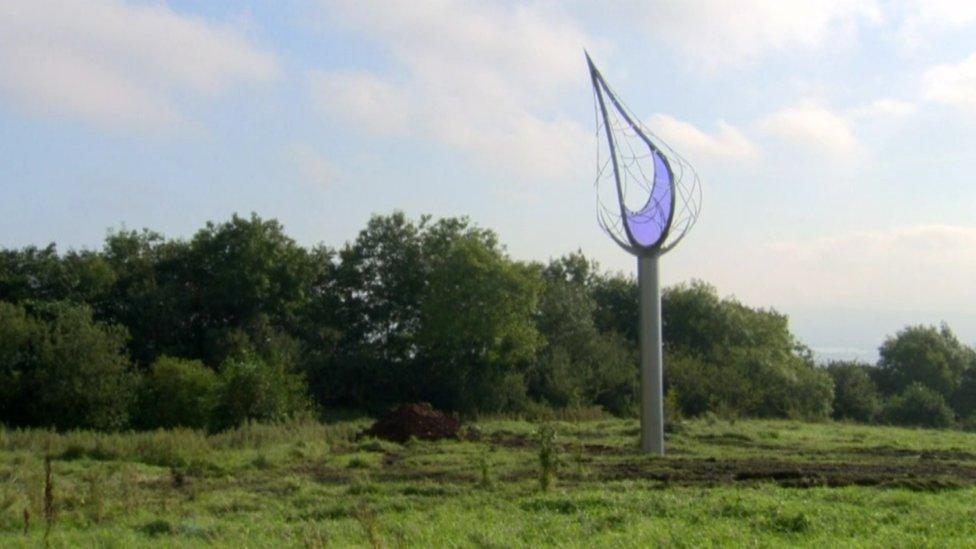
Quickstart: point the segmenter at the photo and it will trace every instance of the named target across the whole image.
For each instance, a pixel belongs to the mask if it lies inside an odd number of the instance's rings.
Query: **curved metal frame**
[[[610,150],[613,165],[618,199],[622,217],[624,221],[623,226],[631,245],[629,250],[636,255],[654,255],[667,239],[674,217],[674,211],[676,196],[676,183],[673,170],[667,157],[644,133],[640,127],[634,121],[607,85],[602,75],[595,66],[587,52],[586,57],[595,91],[603,119]],[[614,139],[608,120],[608,115],[603,93],[607,95],[619,113],[634,130],[638,137],[650,148],[652,152],[658,154],[663,162],[668,173],[668,180],[670,187],[670,214],[667,219],[667,225],[661,229],[661,233],[656,242],[649,246],[639,244],[626,221],[628,211],[625,205]],[[622,244],[616,236],[612,235],[617,242]],[[648,200],[653,200],[653,194]]]
[[[589,70],[600,116],[603,121],[607,142],[609,146],[623,235],[609,225],[607,216],[615,217],[598,199],[598,222],[603,230],[623,249],[636,256],[660,255],[674,248],[687,234],[697,221],[701,206],[701,187],[697,174],[690,164],[659,138],[636,121],[629,111],[610,88],[588,54],[584,51]],[[626,220],[628,211],[624,201],[624,185],[621,179],[617,148],[611,125],[604,94],[609,98],[615,109],[636,135],[653,153],[659,155],[665,166],[670,184],[671,214],[657,241],[651,246],[641,245],[634,237]],[[683,226],[674,227],[680,212]],[[681,167],[680,173],[675,172],[674,165]],[[680,193],[682,201],[680,205],[677,201]],[[676,228],[681,229],[676,234],[671,230]]]

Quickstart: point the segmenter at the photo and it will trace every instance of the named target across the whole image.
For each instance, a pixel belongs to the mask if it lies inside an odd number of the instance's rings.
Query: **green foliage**
[[[277,221],[233,215],[227,222],[209,223],[189,239],[167,239],[151,230],[110,232],[101,250],[58,252],[54,245],[0,251],[0,347],[0,421],[12,425],[126,427],[126,409],[131,409],[135,428],[174,425],[227,427],[248,419],[286,416],[307,406],[307,395],[321,408],[379,411],[400,402],[423,401],[470,416],[503,412],[559,416],[576,409],[603,410],[622,416],[634,416],[638,399],[637,336],[638,296],[635,278],[603,271],[578,251],[540,265],[510,259],[494,233],[460,218],[411,220],[401,212],[373,217],[359,235],[336,253],[324,246],[300,247]],[[666,390],[672,410],[687,416],[709,413],[736,416],[872,419],[879,408],[870,381],[888,398],[916,382],[937,391],[962,419],[976,414],[976,352],[960,343],[947,328],[911,327],[889,339],[881,349],[881,361],[866,380],[864,368],[815,368],[809,351],[790,333],[787,316],[720,297],[713,287],[698,281],[665,289],[663,297]],[[141,378],[138,402],[131,406],[136,378]]]
[[[833,392],[832,380],[825,372],[790,354],[777,355],[766,349],[733,348],[724,363],[712,364],[699,357],[677,353],[666,359],[665,372],[669,392],[675,390],[682,415],[695,416],[707,412],[716,412],[723,416],[788,417],[823,418],[829,415]]]
[[[888,422],[899,425],[945,428],[951,426],[955,420],[953,412],[944,399],[939,393],[917,382],[907,387],[902,393],[891,398],[884,410],[884,417]]]
[[[667,385],[676,389],[682,413],[693,416],[709,411],[761,417],[798,417],[821,418],[829,416],[833,393],[832,381],[825,372],[817,368],[789,331],[786,317],[774,311],[751,309],[732,299],[720,299],[714,288],[698,281],[689,285],[679,285],[666,290],[663,297],[664,335],[669,350],[665,355],[665,373]]]
[[[200,361],[161,356],[154,362],[148,375],[144,377],[134,414],[137,426],[144,428],[168,428],[175,427],[204,428],[209,425],[214,406],[218,382],[217,375]]]
[[[855,362],[835,361],[827,365],[826,370],[834,381],[834,398],[832,415],[834,419],[867,422],[873,421],[881,411],[881,400],[877,389],[870,377],[869,372],[872,367],[866,364]]]
[[[241,359],[231,359],[222,364],[219,374],[216,392],[216,402],[212,417],[212,427],[218,430],[231,428],[249,421],[279,421],[308,410],[308,403],[304,383],[300,377],[286,370],[284,366],[266,362],[255,356],[249,356]]]
[[[533,317],[541,284],[534,269],[512,262],[492,242],[478,235],[466,235],[435,243],[427,289],[420,311],[417,337],[418,353],[429,369],[427,379],[440,393],[436,400],[448,408],[469,412],[482,411],[489,412],[517,409],[525,402],[525,391],[521,371],[533,360],[540,341]]]
[[[129,372],[124,347],[127,336],[124,327],[94,322],[90,307],[60,302],[34,304],[27,308],[0,302],[0,374],[4,382],[0,407],[4,414],[0,421],[15,425],[41,425],[61,429],[84,428],[118,429],[126,425],[129,404],[134,396],[134,378]]]
[[[944,325],[938,329],[931,326],[912,326],[904,329],[886,340],[879,350],[880,356],[876,373],[876,381],[881,391],[887,395],[899,394],[915,382],[935,391],[947,399],[951,399],[962,383],[964,372],[976,363],[976,351],[961,344],[949,328]]]
[[[103,256],[95,252],[85,251],[80,252],[72,251],[60,257],[53,243],[42,249],[32,246],[26,247],[21,250],[0,250],[0,299],[16,303],[27,301],[73,301],[93,304],[100,303],[115,281],[114,272]]]
[[[619,334],[635,346],[638,341],[638,327],[639,297],[636,279],[618,274],[609,274],[600,276],[594,276],[589,285],[591,293],[595,301],[594,321],[599,331]]]
[[[952,396],[950,403],[957,415],[963,418],[976,418],[976,360],[964,371],[960,384]]]
[[[545,343],[529,376],[529,390],[533,397],[557,407],[577,406],[586,403],[597,403],[616,415],[625,415],[634,412],[637,392],[637,360],[635,349],[621,336],[614,332],[600,333],[594,320],[598,305],[590,290],[596,274],[590,271],[591,265],[579,254],[552,261],[542,274],[545,282],[537,314],[537,325]]]

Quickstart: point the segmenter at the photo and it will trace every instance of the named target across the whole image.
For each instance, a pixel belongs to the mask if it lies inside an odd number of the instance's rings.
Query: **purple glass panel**
[[[634,244],[641,247],[652,247],[658,243],[668,225],[673,212],[672,195],[672,175],[660,154],[652,149],[652,155],[654,162],[654,181],[651,193],[647,202],[639,211],[633,212],[627,209],[624,219]]]

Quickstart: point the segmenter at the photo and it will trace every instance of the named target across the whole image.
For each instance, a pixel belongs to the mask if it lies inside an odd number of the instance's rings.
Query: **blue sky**
[[[383,1],[167,2],[8,0],[0,4],[0,247],[57,242],[62,249],[99,246],[108,227],[153,228],[171,237],[188,236],[205,222],[252,211],[279,219],[301,243],[339,245],[354,236],[372,213],[463,215],[496,230],[516,258],[543,260],[580,248],[608,269],[632,272],[635,262],[600,233],[594,217],[595,150],[593,104],[582,49],[587,47],[611,84],[646,124],[695,165],[704,182],[703,216],[691,235],[662,262],[665,283],[701,278],[749,304],[785,311],[802,340],[825,353],[870,356],[883,338],[906,324],[948,322],[967,343],[976,343],[976,154],[976,2],[948,0],[742,1],[553,2],[505,3]]]

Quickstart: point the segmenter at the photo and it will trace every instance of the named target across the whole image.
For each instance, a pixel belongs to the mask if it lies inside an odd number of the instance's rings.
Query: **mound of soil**
[[[390,410],[380,418],[367,430],[362,434],[400,443],[405,443],[411,436],[424,440],[438,440],[446,438],[457,438],[460,425],[458,420],[433,409],[429,403],[414,403],[412,404],[402,404]]]

